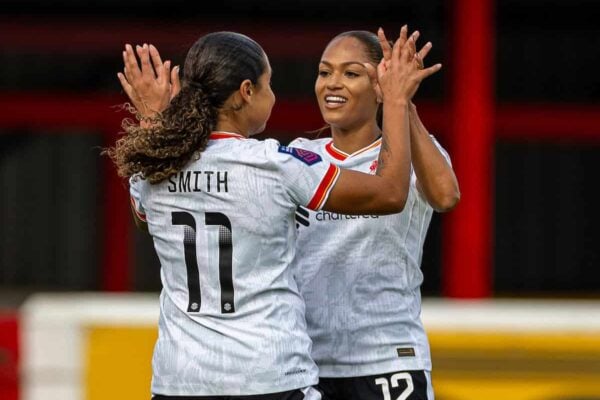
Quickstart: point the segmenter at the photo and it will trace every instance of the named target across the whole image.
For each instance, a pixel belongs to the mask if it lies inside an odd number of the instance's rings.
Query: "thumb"
[[[385,59],[382,59],[378,65],[377,68],[377,74],[378,78],[380,78],[386,73],[388,68],[388,64]]]
[[[373,65],[369,63],[364,63],[363,65],[365,66],[367,73],[371,83],[374,88],[378,85],[378,76],[377,71]]]
[[[378,74],[376,69],[372,64],[368,63],[364,63],[368,75],[379,102],[383,97],[382,93],[378,80]]]

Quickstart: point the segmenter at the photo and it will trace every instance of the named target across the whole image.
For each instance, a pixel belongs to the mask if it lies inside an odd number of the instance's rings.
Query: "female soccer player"
[[[415,107],[411,102],[409,109],[412,167],[409,195],[405,208],[401,213],[387,216],[360,215],[356,216],[299,209],[297,218],[299,229],[294,271],[301,292],[305,300],[308,331],[313,343],[312,355],[320,371],[319,387],[328,399],[343,400],[434,399],[430,376],[431,362],[428,342],[420,317],[420,288],[423,278],[420,268],[423,245],[433,209],[445,211],[454,207],[459,198],[458,185],[446,153],[421,123]],[[382,30],[378,36],[364,30],[341,33],[331,41],[322,55],[315,90],[321,113],[331,129],[332,137],[314,140],[298,139],[289,144],[316,153],[333,164],[371,174],[377,171],[382,132],[376,119],[381,100],[377,88],[373,89],[362,63],[376,64],[384,57],[389,60],[391,50]],[[403,26],[399,41],[407,42],[407,29]],[[431,46],[430,42],[423,47],[421,58],[425,57]]]
[[[159,108],[133,93],[131,83],[140,82],[152,91],[169,81],[169,64],[163,64],[155,51],[151,67],[148,45],[138,49],[142,61],[140,70],[130,47],[125,51],[126,72],[119,77],[138,110],[147,110],[149,119],[141,126],[125,124],[126,133],[109,152],[121,175],[130,178],[133,209],[140,225],[146,223],[160,260],[163,288],[160,301],[159,337],[154,351],[152,391],[156,399],[184,396],[191,398],[214,399],[234,398],[247,399],[296,399],[321,397],[309,387],[317,382],[317,369],[311,358],[303,311],[304,307],[289,266],[294,254],[294,210],[298,205],[340,213],[393,213],[402,209],[408,193],[410,156],[408,103],[423,79],[440,69],[440,65],[421,70],[414,42],[396,43],[389,65],[380,64],[377,70],[367,67],[379,82],[385,103],[384,134],[377,176],[341,170],[313,152],[282,146],[272,140],[258,142],[247,137],[264,129],[275,99],[269,84],[271,72],[267,56],[257,43],[242,35],[227,31],[203,36],[191,48],[185,61],[183,86],[162,114],[152,115]]]

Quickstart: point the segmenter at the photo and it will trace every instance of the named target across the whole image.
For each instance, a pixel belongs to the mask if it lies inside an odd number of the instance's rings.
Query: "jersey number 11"
[[[219,226],[219,232],[218,244],[219,248],[219,277],[221,293],[221,313],[235,313],[234,292],[232,278],[232,242],[231,225],[230,221],[225,214],[214,212],[206,212],[204,221],[206,226]],[[196,221],[193,215],[187,212],[172,212],[172,224],[184,226],[184,236],[183,241],[185,262],[187,273],[189,298],[187,311],[196,313],[200,311],[201,301],[201,294],[196,249]]]

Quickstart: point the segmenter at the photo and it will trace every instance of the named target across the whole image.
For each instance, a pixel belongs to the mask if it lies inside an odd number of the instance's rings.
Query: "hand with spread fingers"
[[[179,67],[171,68],[171,61],[163,62],[158,51],[155,46],[151,45],[136,46],[135,52],[132,46],[127,44],[123,52],[124,72],[116,74],[124,90],[142,118],[151,118],[166,109],[172,99],[180,90],[181,86],[179,78]],[[136,52],[140,62],[137,61]]]
[[[435,141],[419,117],[416,106],[410,100],[409,105],[411,144],[411,161],[416,177],[415,184],[418,190],[427,201],[429,205],[437,211],[442,212],[448,211],[455,207],[460,198],[460,193],[457,180],[451,165],[435,143]],[[383,62],[388,69],[391,63],[393,50],[381,27],[378,32],[379,42],[383,52]],[[425,71],[423,61],[428,54],[432,47],[431,42],[427,42],[419,52],[414,52],[412,62],[419,73]],[[407,39],[407,27],[403,26],[400,33],[399,43],[402,47],[409,42],[415,42],[419,35],[416,31],[411,37]],[[428,76],[437,71],[439,67],[432,72]]]
[[[377,68],[377,87],[376,89],[383,98],[398,98],[410,101],[416,92],[421,81],[430,76],[441,69],[441,64],[436,64],[428,68],[424,68],[423,61],[431,49],[432,45],[429,41],[418,53],[415,46],[420,33],[416,31],[408,38],[406,25],[401,28],[400,36],[392,47],[386,38],[384,31],[380,28],[378,32],[379,41],[383,51],[384,56]]]

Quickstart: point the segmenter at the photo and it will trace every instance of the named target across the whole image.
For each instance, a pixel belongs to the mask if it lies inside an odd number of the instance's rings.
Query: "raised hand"
[[[123,52],[124,72],[116,74],[124,90],[142,118],[150,118],[167,108],[170,101],[180,90],[179,67],[171,69],[171,61],[163,62],[158,51],[155,46],[151,45],[136,46],[136,51],[140,60],[139,64],[131,45],[127,44]]]
[[[379,88],[376,88],[382,97],[386,97],[384,85],[388,85],[388,92],[393,84],[390,73],[400,79],[401,84],[396,87],[398,94],[407,100],[410,100],[416,92],[421,81],[441,69],[441,63],[428,68],[424,68],[423,60],[432,48],[431,42],[428,42],[420,51],[416,52],[416,42],[420,33],[416,31],[407,39],[407,29],[406,25],[402,27],[399,38],[391,47],[382,28],[379,29],[378,36],[384,56],[377,69],[377,80]],[[393,67],[394,71],[390,71]]]
[[[377,33],[384,53],[384,57],[377,67],[377,80],[379,84],[382,96],[385,98],[389,96],[404,99],[408,101],[414,96],[421,82],[441,69],[442,64],[436,64],[428,68],[423,68],[423,60],[427,55],[431,49],[431,43],[428,42],[418,53],[416,49],[416,41],[419,36],[418,31],[414,32],[411,36],[407,38],[407,29],[405,25],[400,32],[400,36],[391,49],[382,29]]]

